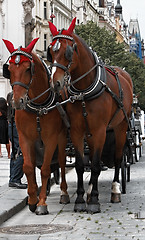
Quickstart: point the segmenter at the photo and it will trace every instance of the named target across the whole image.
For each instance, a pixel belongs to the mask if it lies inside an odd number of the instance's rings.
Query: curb
[[[0,225],[4,222],[6,221],[20,211],[27,205],[28,198],[27,193],[27,189],[19,189],[9,188],[7,183],[1,187],[0,188],[0,207],[1,205],[0,212]]]
[[[9,219],[22,210],[28,203],[28,198],[27,189],[22,189],[10,188],[7,183],[1,187],[0,188],[0,204],[1,208],[0,209],[0,225],[2,224]],[[54,177],[52,177],[50,183],[50,188],[55,182],[55,181]],[[39,187],[38,188],[38,195],[41,189],[41,186]]]

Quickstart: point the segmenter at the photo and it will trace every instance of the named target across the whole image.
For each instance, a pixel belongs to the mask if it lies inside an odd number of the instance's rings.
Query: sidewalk
[[[3,157],[1,158],[0,159],[0,187],[4,185],[5,184],[7,184],[9,180],[9,176],[10,170],[9,171],[10,167],[10,159],[8,159],[7,154],[7,153],[6,149],[5,144],[1,144],[2,152]]]
[[[68,187],[68,191],[71,199],[71,203],[67,205],[60,205],[59,200],[60,192],[59,185],[52,186],[50,194],[47,199],[49,215],[41,216],[37,216],[29,211],[28,206],[27,206],[19,213],[0,226],[0,239],[17,240],[21,239],[24,240],[30,239],[31,240],[66,240],[64,239],[72,240],[76,239],[85,240],[105,240],[109,239],[114,240],[145,240],[145,149],[145,143],[143,143],[143,155],[138,163],[131,165],[131,181],[127,185],[127,194],[122,194],[122,202],[118,204],[114,204],[110,203],[111,189],[111,184],[113,177],[114,170],[110,169],[101,173],[99,180],[99,188],[100,196],[99,196],[101,207],[101,213],[92,215],[85,213],[74,213],[73,209],[76,196],[76,174],[74,169],[68,172],[67,177]],[[1,223],[13,215],[25,206],[27,197],[26,190],[9,189],[6,184],[0,188],[0,202],[1,206],[0,215]],[[85,184],[85,188],[87,191],[89,177],[90,173],[85,172],[84,176]],[[1,213],[3,208],[3,214]]]
[[[1,158],[0,159],[0,207],[1,205],[0,212],[0,224],[1,224],[5,221],[10,218],[15,214],[21,210],[26,206],[27,198],[27,190],[16,189],[10,188],[8,187],[10,171],[10,159],[8,159],[6,148],[4,144],[1,145],[2,149],[2,153],[3,157]],[[22,180],[22,182],[26,182],[26,177],[24,176]]]

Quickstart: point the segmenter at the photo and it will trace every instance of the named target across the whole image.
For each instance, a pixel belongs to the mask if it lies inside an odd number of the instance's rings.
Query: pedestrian
[[[8,155],[8,158],[10,158],[10,146],[8,134],[8,127],[7,112],[7,102],[5,98],[1,97],[0,98],[0,157],[3,157],[1,149],[1,144],[5,144],[6,146],[7,151]]]
[[[23,157],[19,144],[19,139],[16,126],[15,119],[15,112],[11,104],[12,96],[12,92],[11,92],[7,95],[8,109],[8,123],[9,121],[8,128],[9,136],[12,146],[12,150],[10,164],[10,172],[9,187],[17,188],[19,189],[23,189],[27,188],[27,184],[23,184],[21,183],[21,179],[23,176],[24,175],[23,170]]]

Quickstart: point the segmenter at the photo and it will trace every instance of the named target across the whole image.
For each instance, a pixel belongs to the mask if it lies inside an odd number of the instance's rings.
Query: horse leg
[[[41,190],[39,196],[39,201],[37,205],[36,212],[35,210],[36,215],[45,215],[49,213],[47,209],[46,198],[47,198],[46,193],[48,179],[50,176],[51,171],[50,170],[50,166],[54,152],[56,148],[57,144],[57,140],[56,136],[51,137],[53,138],[49,137],[47,140],[47,146],[44,142],[45,147],[44,160],[43,164],[41,168],[41,179],[42,183]],[[52,141],[48,141],[49,138]]]
[[[66,134],[63,130],[59,137],[58,150],[59,148],[58,157],[59,163],[61,170],[61,182],[60,187],[61,191],[60,202],[62,204],[66,204],[70,203],[70,199],[67,191],[67,185],[65,175],[65,170],[66,160],[65,149],[67,141],[66,136]]]
[[[115,137],[116,141],[115,148],[116,149],[115,154],[115,161],[114,159],[115,169],[114,178],[112,184],[111,197],[111,201],[112,203],[116,203],[121,202],[121,192],[120,187],[119,174],[122,160],[123,154],[123,150],[126,140],[127,123],[125,119],[115,130],[114,128]]]
[[[100,205],[98,195],[99,197],[98,186],[98,178],[100,174],[101,170],[100,161],[100,154],[97,150],[93,157],[91,167],[91,176],[89,185],[89,189],[87,193],[87,212],[92,214],[95,213],[99,213],[100,211]]]
[[[76,160],[75,167],[77,175],[77,197],[75,201],[74,211],[77,212],[87,211],[86,210],[86,205],[85,201],[83,197],[85,192],[84,187],[83,181],[84,165],[83,159],[79,151],[77,150],[75,150],[75,154]]]
[[[99,123],[100,128],[93,131],[93,130],[94,129],[90,130],[93,134],[94,133],[91,138],[87,139],[90,151],[91,161],[91,176],[89,184],[89,190],[87,196],[87,212],[92,214],[101,212],[100,211],[99,195],[98,186],[98,180],[101,170],[101,155],[103,147],[105,142],[106,134],[106,128],[100,125]],[[100,137],[101,135],[101,139]]]
[[[38,202],[37,194],[38,188],[36,181],[35,168],[35,166],[34,161],[35,163],[34,147],[32,143],[28,142],[28,139],[23,141],[22,140],[21,134],[19,134],[19,143],[20,141],[21,148],[23,155],[24,162],[23,165],[23,170],[26,176],[28,184],[28,196],[29,194],[28,202],[30,211],[35,212],[36,208],[36,206]],[[21,140],[24,143],[22,144],[21,145]]]
[[[111,201],[112,203],[116,203],[121,202],[121,194],[120,185],[119,178],[120,166],[119,162],[121,162],[120,160],[118,161],[116,161],[115,166],[115,171],[114,178],[112,183],[111,196]]]

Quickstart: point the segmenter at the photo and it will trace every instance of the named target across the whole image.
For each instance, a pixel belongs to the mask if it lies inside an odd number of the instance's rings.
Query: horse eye
[[[29,72],[31,70],[29,66],[26,70],[26,72]]]

